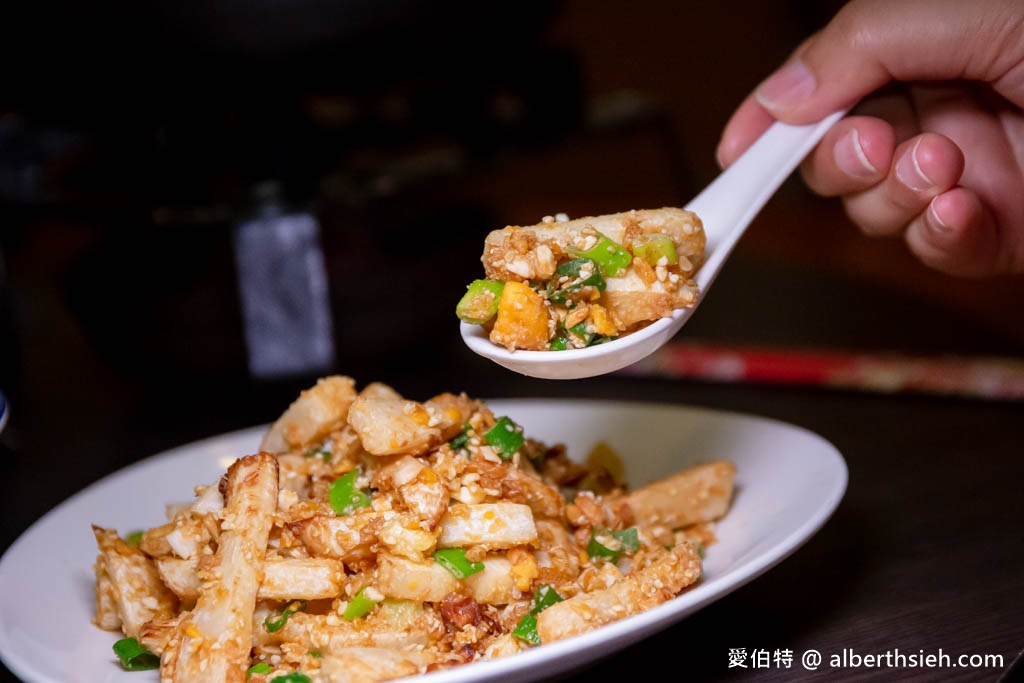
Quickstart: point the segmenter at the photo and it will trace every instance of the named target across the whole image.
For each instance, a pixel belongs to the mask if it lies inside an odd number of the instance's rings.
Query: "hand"
[[[809,188],[825,196],[840,196],[848,215],[867,235],[902,235],[911,250],[927,265],[957,276],[981,276],[1024,272],[1024,7],[1019,0],[854,0],[842,8],[829,24],[798,47],[789,60],[740,105],[726,126],[718,151],[719,164],[727,167],[776,119],[796,124],[811,123],[836,110],[858,104],[852,114],[835,125],[800,167]]]

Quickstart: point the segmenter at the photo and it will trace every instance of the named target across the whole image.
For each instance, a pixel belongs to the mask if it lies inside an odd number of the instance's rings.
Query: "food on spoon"
[[[358,391],[351,377],[326,377],[300,395],[264,435],[262,452],[237,458],[217,483],[197,487],[193,503],[167,507],[169,520],[127,543],[114,529],[93,527],[100,553],[95,565],[95,625],[124,635],[113,647],[125,670],[158,669],[161,682],[237,681],[250,683],[384,681],[501,657],[577,635],[668,601],[701,579],[703,547],[714,542],[713,524],[729,511],[735,467],[727,461],[695,465],[633,491],[623,480],[622,462],[606,443],[597,442],[589,456],[571,460],[563,447],[534,440],[508,415],[495,415],[485,402],[461,394],[441,393],[423,402],[406,399],[389,386],[373,382]]]
[[[548,218],[533,226],[510,226],[492,232],[486,237],[482,259],[486,277],[472,282],[456,307],[456,315],[464,322],[484,326],[491,341],[512,350],[561,350],[587,347],[628,334],[697,302],[698,287],[692,278],[704,260],[705,236],[701,219],[691,211],[668,207],[567,220]]]

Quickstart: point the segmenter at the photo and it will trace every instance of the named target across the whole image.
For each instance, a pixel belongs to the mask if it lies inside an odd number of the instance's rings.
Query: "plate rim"
[[[800,425],[752,412],[702,406],[683,402],[598,398],[534,397],[479,398],[489,406],[564,403],[566,407],[585,408],[592,406],[609,407],[627,405],[634,409],[674,410],[770,425],[817,441],[837,469],[829,491],[814,511],[787,535],[764,552],[756,554],[723,575],[697,585],[675,598],[650,609],[567,639],[505,657],[473,663],[474,667],[458,667],[420,675],[419,679],[435,683],[454,683],[458,681],[493,681],[522,669],[544,668],[548,676],[581,667],[578,663],[557,664],[570,653],[589,652],[605,645],[612,645],[607,654],[617,652],[661,629],[666,628],[758,578],[789,557],[814,537],[831,518],[845,496],[849,481],[849,468],[840,450],[821,434]],[[48,521],[100,487],[131,473],[195,450],[233,439],[254,437],[269,428],[272,423],[261,423],[202,437],[157,452],[114,470],[85,486],[46,512],[22,532],[0,557],[0,577],[4,574],[5,565],[19,546]],[[13,648],[0,628],[0,660],[15,674],[29,683],[62,683],[46,674],[31,668],[30,664],[10,657]],[[676,599],[695,593],[699,598],[681,607]]]

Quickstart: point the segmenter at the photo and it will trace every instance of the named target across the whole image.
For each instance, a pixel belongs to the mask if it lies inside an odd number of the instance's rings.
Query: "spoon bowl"
[[[776,122],[734,163],[685,206],[702,220],[706,236],[706,259],[693,278],[698,286],[698,297],[692,306],[675,310],[671,316],[658,320],[639,330],[614,340],[586,348],[557,351],[541,351],[509,350],[490,341],[483,327],[462,322],[460,327],[463,340],[472,351],[506,368],[527,376],[548,379],[577,379],[605,374],[625,368],[651,354],[671,339],[690,318],[704,298],[734,247],[753,219],[785,180],[822,137],[846,112],[840,110],[813,124],[798,126]]]

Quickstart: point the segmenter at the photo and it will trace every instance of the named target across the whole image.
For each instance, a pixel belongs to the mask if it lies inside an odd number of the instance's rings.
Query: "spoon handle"
[[[697,283],[705,289],[709,286],[749,224],[781,185],[822,137],[846,112],[838,111],[816,123],[800,126],[776,122],[735,162],[723,172],[685,207],[701,217],[707,238],[708,261],[698,270]]]

